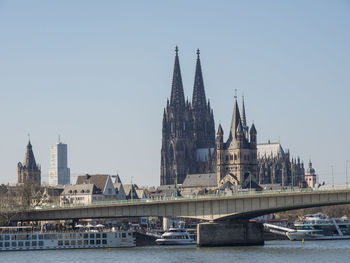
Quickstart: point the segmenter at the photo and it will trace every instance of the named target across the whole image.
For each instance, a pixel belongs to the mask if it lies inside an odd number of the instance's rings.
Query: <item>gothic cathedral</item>
[[[212,163],[215,146],[215,126],[214,122],[213,111],[210,106],[210,102],[206,100],[200,58],[199,50],[197,50],[197,58],[193,92],[192,103],[185,100],[178,53],[178,49],[176,46],[175,53],[175,60],[172,83],[170,103],[168,99],[163,115],[162,134],[161,165],[161,170],[160,185],[182,184],[186,176],[191,173],[205,173],[212,172]]]

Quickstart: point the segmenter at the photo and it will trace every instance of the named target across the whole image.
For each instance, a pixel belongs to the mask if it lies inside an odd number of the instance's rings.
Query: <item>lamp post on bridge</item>
[[[347,175],[348,169],[348,164],[349,160],[346,160],[346,188],[348,188],[348,173]]]
[[[332,181],[332,187],[334,190],[334,176],[333,169],[333,165],[331,165]]]

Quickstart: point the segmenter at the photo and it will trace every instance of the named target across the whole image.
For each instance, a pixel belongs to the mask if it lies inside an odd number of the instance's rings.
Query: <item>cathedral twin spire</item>
[[[185,100],[182,80],[179,59],[178,53],[179,49],[176,45],[175,52],[175,59],[173,75],[172,84],[170,103],[170,107],[174,109],[179,109],[183,108],[185,104]],[[207,105],[204,87],[204,83],[202,73],[200,58],[200,52],[197,48],[197,56],[194,85],[192,101],[192,105],[194,109],[201,109],[207,107]]]

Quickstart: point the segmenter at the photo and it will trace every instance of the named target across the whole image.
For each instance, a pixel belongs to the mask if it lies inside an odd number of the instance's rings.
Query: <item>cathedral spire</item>
[[[171,107],[177,110],[179,109],[183,109],[185,104],[185,100],[184,95],[182,80],[180,66],[178,54],[178,48],[176,45],[175,52],[175,59],[173,75],[172,86],[170,102],[170,107]]]
[[[192,104],[194,109],[201,109],[206,107],[206,98],[205,94],[203,78],[202,73],[200,58],[200,51],[201,50],[197,49],[197,58],[195,74],[194,87],[193,91]]]

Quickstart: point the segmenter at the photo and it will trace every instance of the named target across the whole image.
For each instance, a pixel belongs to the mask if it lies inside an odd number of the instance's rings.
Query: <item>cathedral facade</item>
[[[40,185],[41,183],[41,169],[39,165],[37,165],[35,159],[30,141],[29,141],[27,146],[27,150],[25,155],[25,159],[23,163],[23,165],[20,161],[17,166],[17,174],[18,178],[17,183],[20,184],[35,184]]]
[[[214,122],[213,111],[210,106],[210,102],[206,100],[200,58],[199,50],[197,50],[197,57],[192,100],[192,103],[185,100],[178,53],[178,49],[176,46],[175,53],[175,59],[170,100],[168,100],[163,114],[162,133],[161,166],[160,185],[182,184],[188,173],[206,173],[212,171],[212,162],[215,146],[215,126]]]

